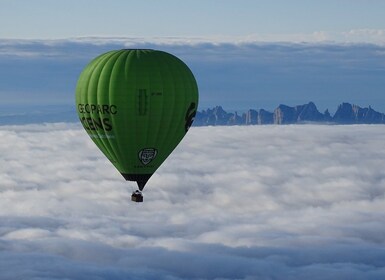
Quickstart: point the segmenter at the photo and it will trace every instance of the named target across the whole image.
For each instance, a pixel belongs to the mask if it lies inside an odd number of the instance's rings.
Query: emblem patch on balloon
[[[148,164],[155,158],[157,154],[157,150],[153,148],[145,148],[141,150],[140,150],[138,154],[139,158],[143,165],[147,165]]]

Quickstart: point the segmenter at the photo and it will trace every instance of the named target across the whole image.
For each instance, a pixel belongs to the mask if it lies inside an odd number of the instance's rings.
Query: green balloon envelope
[[[182,139],[191,125],[197,109],[198,101],[198,90],[196,81],[190,69],[177,57],[162,51],[142,49],[125,49],[105,53],[97,57],[88,64],[80,75],[76,89],[76,102],[78,115],[83,126],[93,141],[123,176],[127,180],[136,181],[141,191],[152,175],[170,154]]]

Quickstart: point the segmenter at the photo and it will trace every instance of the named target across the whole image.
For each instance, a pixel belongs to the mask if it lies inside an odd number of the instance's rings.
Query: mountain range
[[[211,109],[201,110],[196,114],[193,126],[241,125],[289,124],[317,123],[338,124],[385,124],[385,114],[376,111],[370,107],[364,108],[348,103],[343,103],[339,105],[337,111],[332,116],[327,109],[324,113],[319,112],[316,106],[312,101],[307,104],[292,107],[281,104],[272,112],[262,109],[256,110],[250,109],[242,114],[227,112],[219,105]],[[12,125],[36,123],[71,122],[79,122],[74,105],[66,105],[64,106],[47,106],[39,108],[30,109],[0,108],[0,125]]]
[[[255,110],[250,108],[247,112],[240,114],[226,112],[220,105],[210,109],[198,111],[193,125],[197,126],[218,125],[253,125],[276,124],[291,124],[314,123],[345,124],[385,124],[385,117],[384,113],[377,112],[369,106],[368,108],[364,108],[344,102],[338,106],[337,110],[333,116],[327,110],[323,113],[319,112],[316,106],[312,101],[307,104],[299,105],[292,107],[281,104],[272,112],[267,111],[263,109]]]

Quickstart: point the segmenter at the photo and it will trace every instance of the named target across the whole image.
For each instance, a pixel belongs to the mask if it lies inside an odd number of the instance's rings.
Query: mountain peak
[[[292,107],[281,103],[272,113],[262,109],[257,110],[251,109],[241,115],[237,113],[227,113],[221,106],[217,106],[212,109],[204,110],[202,112],[198,112],[194,124],[195,126],[210,125],[249,125],[272,124],[294,124],[312,122],[317,122],[341,124],[352,124],[356,123],[363,124],[381,124],[385,123],[385,117],[383,113],[376,112],[370,105],[368,108],[362,108],[359,106],[344,102],[338,106],[336,113],[332,117],[328,109],[323,113],[319,112],[314,102],[309,102],[309,103]]]

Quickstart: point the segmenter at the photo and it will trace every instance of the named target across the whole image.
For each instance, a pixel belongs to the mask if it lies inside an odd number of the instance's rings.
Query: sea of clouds
[[[131,192],[136,189],[134,182],[126,182],[96,147],[78,124],[55,123],[0,127],[0,279],[193,279],[385,279],[385,152],[384,147],[385,125],[360,125],[340,126],[318,125],[218,127],[193,127],[182,142],[148,182],[144,192],[144,203],[134,203],[130,201]]]

